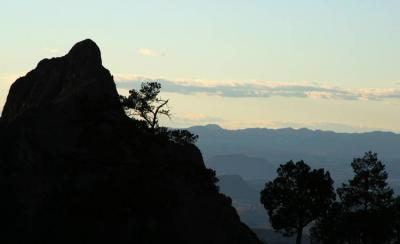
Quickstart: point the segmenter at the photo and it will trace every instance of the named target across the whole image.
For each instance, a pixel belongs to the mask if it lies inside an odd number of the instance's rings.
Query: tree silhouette
[[[172,130],[168,131],[168,136],[170,140],[178,144],[184,145],[187,144],[195,144],[198,138],[198,135],[195,135],[190,132],[187,130],[175,129],[177,130]]]
[[[168,108],[168,99],[161,99],[159,95],[161,88],[161,84],[157,82],[143,82],[139,91],[132,89],[129,92],[130,95],[128,97],[120,95],[120,102],[129,117],[139,120],[135,120],[137,128],[146,130],[146,129],[150,128],[153,136],[166,139],[180,145],[195,144],[199,136],[193,134],[187,130],[178,129],[174,130],[171,130],[165,127],[159,126],[159,115],[164,115],[170,118],[170,111]]]
[[[343,184],[337,191],[343,207],[345,217],[343,222],[351,223],[352,227],[352,239],[357,239],[364,244],[371,243],[375,244],[382,243],[386,243],[390,239],[392,230],[393,218],[392,210],[393,198],[393,190],[387,186],[386,180],[388,176],[384,169],[385,168],[381,161],[378,160],[377,154],[369,151],[363,157],[354,159],[351,165],[355,174],[353,178],[347,184]]]
[[[335,194],[333,190],[333,181],[328,173],[321,169],[315,170],[311,170],[309,166],[302,161],[296,163],[291,160],[277,169],[278,177],[265,185],[265,189],[261,191],[261,202],[268,212],[272,226],[275,230],[282,231],[289,236],[297,234],[296,243],[300,244],[302,239],[302,235],[304,227],[324,213],[335,199]]]
[[[314,226],[310,230],[311,237],[312,243],[335,244],[340,244],[349,243],[345,241],[348,240],[349,233],[351,232],[351,223],[344,221],[345,217],[344,216],[343,205],[338,202],[334,202],[330,207],[326,213],[319,218],[315,222]],[[350,224],[350,226],[347,225]]]
[[[168,99],[161,99],[159,95],[161,87],[161,84],[157,82],[143,82],[139,91],[133,89],[129,91],[129,96],[127,97],[120,95],[120,100],[122,105],[127,112],[129,116],[138,118],[145,121],[149,127],[154,131],[158,127],[159,117],[160,115],[164,115],[170,118],[170,112],[168,108]]]

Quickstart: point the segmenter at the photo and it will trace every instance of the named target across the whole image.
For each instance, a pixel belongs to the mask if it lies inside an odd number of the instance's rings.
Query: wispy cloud
[[[220,124],[224,124],[226,120],[220,117],[199,113],[184,112],[184,113],[175,114],[174,113],[170,119],[163,117],[160,118],[163,124],[170,127],[177,128],[186,128],[192,126],[204,125],[217,123]]]
[[[139,50],[138,48],[138,52],[141,56],[156,57],[165,56],[165,54],[161,52],[156,51],[148,48],[140,48]]]
[[[392,129],[373,127],[361,124],[351,124],[336,122],[328,122],[306,121],[287,121],[265,120],[262,119],[258,120],[234,120],[206,115],[204,114],[192,114],[182,114],[174,116],[170,122],[172,126],[184,128],[200,125],[217,124],[226,129],[235,129],[258,128],[280,129],[281,128],[292,128],[297,129],[306,128],[314,130],[321,130],[348,133],[348,132],[357,133],[375,131],[396,131]]]
[[[271,97],[275,96],[288,97],[295,97],[317,99],[330,99],[353,100],[375,100],[396,99],[400,98],[400,88],[369,88],[349,89],[322,83],[300,82],[286,82],[254,81],[250,82],[242,81],[223,81],[201,80],[172,80],[163,78],[157,79],[134,75],[115,75],[118,87],[129,89],[136,86],[144,81],[157,81],[161,83],[164,91],[188,94],[205,93],[210,95],[214,95],[228,97]]]
[[[332,122],[311,122],[313,121],[307,122],[280,122],[276,121],[275,123],[274,121],[275,127],[276,128],[281,128],[288,127],[298,129],[302,128],[306,128],[316,130],[326,130],[338,132],[355,132],[359,133],[362,132],[379,131],[383,130],[384,131],[389,129],[384,129],[376,127],[371,127],[366,125],[358,124],[351,124]]]
[[[217,124],[226,129],[233,129],[260,128],[278,129],[287,128],[300,129],[305,128],[313,130],[317,130],[332,131],[342,133],[359,133],[375,131],[395,131],[395,130],[384,128],[371,127],[363,125],[359,125],[342,123],[320,122],[299,122],[281,121],[259,120],[250,120],[252,121],[244,120],[222,120],[218,121],[211,121],[207,123],[191,123],[191,121],[185,121],[186,128],[194,125]]]
[[[176,116],[172,119],[182,121],[191,124],[202,124],[213,123],[222,122],[223,120],[222,118],[218,117],[210,116],[205,114],[193,113],[184,113],[186,114]]]
[[[44,49],[43,47],[43,51],[47,52],[48,53],[55,54],[60,52],[60,50],[58,49],[45,47]]]

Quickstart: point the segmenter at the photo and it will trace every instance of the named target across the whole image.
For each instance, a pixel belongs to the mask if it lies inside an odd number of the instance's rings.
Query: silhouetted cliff
[[[177,145],[140,128],[137,122],[126,117],[119,103],[116,89],[110,72],[102,66],[100,50],[92,40],[85,40],[75,45],[68,54],[62,57],[42,60],[35,69],[16,81],[11,88],[0,121],[0,187],[2,198],[0,205],[2,225],[0,239],[11,243],[260,243],[256,236],[240,221],[236,211],[232,208],[230,199],[218,193],[213,172],[205,168],[200,151],[194,145]]]

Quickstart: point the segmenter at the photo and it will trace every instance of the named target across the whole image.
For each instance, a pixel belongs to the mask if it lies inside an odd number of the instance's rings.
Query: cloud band
[[[138,86],[141,82],[148,81],[156,81],[161,83],[164,91],[186,94],[191,94],[202,93],[226,97],[272,97],[274,96],[324,99],[359,100],[373,100],[396,99],[400,98],[400,88],[374,88],[346,89],[335,86],[306,82],[298,83],[266,82],[226,82],[195,80],[182,80],[156,79],[133,75],[116,75],[115,79],[119,88],[130,89]]]

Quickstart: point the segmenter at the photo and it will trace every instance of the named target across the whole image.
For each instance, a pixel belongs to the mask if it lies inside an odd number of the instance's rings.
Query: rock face
[[[67,113],[69,117],[82,117],[81,113],[85,113],[89,110],[95,109],[94,113],[101,113],[108,116],[115,115],[122,116],[123,112],[118,103],[118,97],[111,73],[102,66],[100,51],[96,44],[90,40],[86,40],[76,44],[66,56],[60,58],[46,59],[42,60],[38,65],[36,69],[30,72],[24,77],[18,79],[11,87],[2,115],[2,119],[6,121],[11,121],[27,112],[37,109],[56,109],[60,112]]]
[[[140,129],[137,122],[126,117],[119,103],[118,96],[112,76],[102,65],[100,51],[96,44],[89,39],[76,44],[66,56],[42,60],[35,69],[16,81],[11,88],[0,121],[0,189],[2,196],[0,207],[2,225],[0,239],[6,243],[247,243],[260,243],[256,236],[241,222],[229,199],[218,193],[213,172],[205,168],[200,151],[194,145],[178,145]]]

